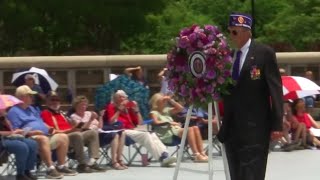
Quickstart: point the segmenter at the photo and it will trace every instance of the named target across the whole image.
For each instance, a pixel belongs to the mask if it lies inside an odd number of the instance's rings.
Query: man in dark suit
[[[229,28],[230,36],[232,41],[237,48],[235,52],[232,73],[232,77],[234,80],[234,86],[230,88],[230,95],[224,96],[224,116],[222,126],[219,132],[218,137],[221,142],[225,143],[227,157],[229,164],[230,175],[232,180],[264,180],[268,154],[268,150],[270,138],[274,139],[281,138],[283,109],[282,86],[281,79],[277,65],[275,53],[272,49],[264,45],[258,43],[251,39],[251,31],[252,19],[249,15],[238,13],[234,13],[230,15]]]

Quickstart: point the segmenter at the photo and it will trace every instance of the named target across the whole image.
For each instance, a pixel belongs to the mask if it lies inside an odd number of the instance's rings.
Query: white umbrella
[[[48,74],[46,70],[34,67],[33,67],[29,69],[30,70],[14,73],[13,75],[11,83],[15,85],[16,86],[20,86],[24,84],[25,83],[25,79],[24,78],[26,74],[33,74],[35,78],[35,82],[41,86],[41,87],[45,94],[46,93],[51,90],[56,90],[58,86],[58,85]]]

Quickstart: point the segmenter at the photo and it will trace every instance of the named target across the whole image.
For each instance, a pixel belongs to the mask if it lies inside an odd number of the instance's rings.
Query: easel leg
[[[184,150],[184,148],[186,140],[188,129],[191,117],[192,109],[193,109],[193,105],[190,105],[188,110],[186,119],[184,128],[182,137],[180,145],[180,148],[178,152],[178,156],[177,165],[176,164],[173,180],[177,180],[179,169],[180,171],[180,166]]]
[[[230,180],[231,179],[230,175],[228,162],[225,149],[225,145],[221,143],[221,150],[223,161],[225,174],[226,180]],[[215,113],[217,117],[217,121],[218,129],[220,129],[220,122],[221,124],[220,117],[218,103],[219,102],[215,101],[214,102]],[[211,141],[210,141],[211,143],[213,142]]]
[[[213,150],[212,141],[213,141],[212,134],[213,130],[212,123],[213,116],[212,118],[212,103],[211,101],[208,105],[208,148],[209,166],[208,172],[209,174],[209,180],[212,180],[213,178],[213,159],[212,154]]]

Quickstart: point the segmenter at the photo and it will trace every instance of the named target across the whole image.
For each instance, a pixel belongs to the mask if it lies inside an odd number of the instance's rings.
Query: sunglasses
[[[235,36],[239,35],[238,34],[238,31],[234,30],[228,30],[229,34],[231,34]]]

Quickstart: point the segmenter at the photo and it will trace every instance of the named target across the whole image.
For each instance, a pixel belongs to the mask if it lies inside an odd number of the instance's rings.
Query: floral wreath
[[[226,37],[220,32],[216,26],[206,25],[203,28],[197,25],[191,25],[193,26],[181,30],[174,46],[167,56],[168,80],[168,88],[180,99],[199,107],[206,107],[209,102],[219,100],[223,94],[228,94],[227,88],[234,83],[233,82],[231,75],[232,62],[231,51],[226,41]]]

